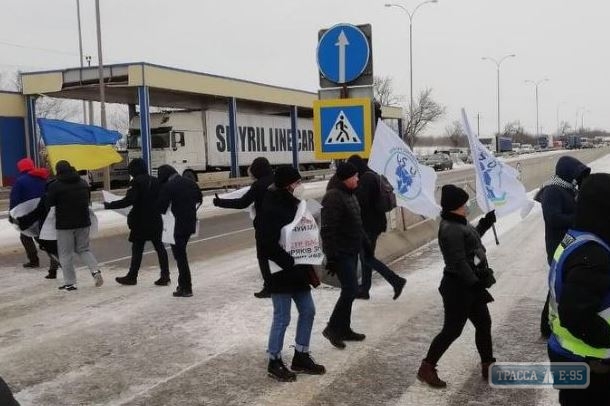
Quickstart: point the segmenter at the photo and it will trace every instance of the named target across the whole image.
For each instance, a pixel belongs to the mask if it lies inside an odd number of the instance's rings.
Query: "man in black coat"
[[[337,348],[341,349],[345,348],[345,341],[361,341],[365,339],[365,335],[354,332],[351,328],[351,315],[353,302],[356,297],[358,288],[357,271],[358,256],[363,244],[364,235],[359,205],[355,193],[358,183],[358,172],[355,166],[347,162],[338,164],[336,173],[328,184],[326,193],[322,200],[321,219],[321,235],[323,246],[323,251],[327,260],[326,267],[330,274],[336,274],[341,284],[341,292],[323,335]]]
[[[127,218],[128,226],[130,230],[129,240],[132,244],[132,256],[129,270],[126,276],[114,278],[119,284],[128,285],[136,285],[140,266],[146,241],[151,241],[157,254],[160,268],[160,277],[154,284],[160,286],[167,286],[170,282],[168,259],[167,251],[161,240],[163,227],[161,215],[157,206],[160,189],[160,185],[158,179],[149,175],[144,162],[141,158],[135,158],[128,164],[128,172],[132,179],[129,187],[124,198],[113,202],[104,202],[104,208],[109,209],[119,209],[132,206]]]
[[[544,184],[536,195],[535,200],[541,203],[545,225],[545,241],[548,265],[552,262],[554,253],[569,228],[573,225],[576,206],[577,188],[590,173],[591,169],[575,158],[570,156],[562,156],[557,162],[554,176]],[[548,338],[550,334],[550,328],[548,324],[548,313],[549,299],[548,294],[541,316],[540,330],[543,337]]]
[[[242,197],[234,199],[223,199],[216,196],[213,200],[213,204],[218,207],[237,209],[245,209],[254,203],[255,217],[252,224],[256,230],[259,222],[257,219],[262,207],[263,199],[269,187],[273,182],[273,172],[269,162],[266,157],[255,158],[249,168],[250,175],[255,179],[248,190]],[[259,267],[264,283],[264,285],[261,291],[254,293],[254,296],[258,298],[270,298],[268,287],[269,274],[260,254],[261,247],[258,238],[256,244]]]
[[[174,242],[171,246],[172,252],[177,264],[179,273],[178,286],[173,295],[177,297],[192,297],[191,277],[186,248],[191,235],[196,232],[197,218],[197,210],[202,202],[202,194],[196,183],[191,180],[179,175],[171,165],[163,165],[158,168],[158,176],[161,188],[158,204],[158,208],[161,213],[165,213],[171,206],[171,211],[175,219]]]
[[[491,330],[491,319],[487,304],[494,300],[487,290],[494,282],[493,273],[489,267],[481,237],[496,221],[494,210],[480,220],[476,228],[467,222],[468,209],[466,204],[470,196],[462,189],[453,185],[446,185],[442,187],[441,205],[442,209],[438,237],[438,241],[445,265],[439,291],[442,295],[445,316],[442,330],[433,340],[426,356],[422,362],[418,372],[418,379],[434,387],[445,387],[446,383],[437,376],[436,364],[448,348],[460,335],[467,320],[471,321],[475,327],[475,339],[481,362],[482,378],[487,379],[489,365],[496,361],[493,356]]]
[[[378,206],[381,198],[381,185],[380,175],[372,171],[364,160],[358,155],[352,155],[347,161],[354,165],[358,170],[358,187],[355,193],[359,203],[360,207],[363,228],[368,238],[369,247],[364,247],[361,252],[362,274],[362,278],[357,297],[361,299],[370,299],[369,291],[371,287],[372,271],[374,269],[394,288],[394,299],[396,300],[401,293],[407,280],[399,276],[388,267],[380,261],[376,260],[374,256],[377,240],[380,234],[386,231],[387,225],[386,212]]]

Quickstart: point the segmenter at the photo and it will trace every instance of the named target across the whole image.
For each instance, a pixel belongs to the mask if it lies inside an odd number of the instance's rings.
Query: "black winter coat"
[[[80,178],[76,171],[71,170],[57,176],[56,181],[51,183],[48,188],[46,203],[49,208],[54,206],[56,215],[56,229],[60,230],[84,228],[91,225],[89,212],[90,198],[90,190],[87,182]]]
[[[202,204],[202,194],[196,183],[191,180],[181,176],[174,172],[166,182],[162,184],[158,202],[158,209],[160,213],[165,213],[170,206],[175,219],[175,225],[174,236],[189,236],[195,233],[197,221],[197,208]]]
[[[268,188],[273,182],[273,175],[271,172],[269,175],[261,177],[252,183],[249,190],[241,197],[236,199],[224,199],[220,198],[216,200],[216,205],[223,208],[244,209],[254,203],[256,215],[261,211],[264,198]],[[257,225],[257,221],[255,216],[254,223],[255,228]]]
[[[343,255],[355,255],[359,253],[363,243],[363,228],[359,203],[353,190],[349,190],[343,183],[333,176],[329,182],[327,187],[327,191],[322,201],[321,218],[321,234],[323,251],[329,261],[336,260],[337,257]]]
[[[310,289],[306,273],[310,265],[294,265],[294,258],[280,246],[279,242],[282,228],[293,221],[300,201],[285,189],[276,189],[273,185],[266,194],[264,198],[261,210],[257,215],[259,226],[255,229],[257,242],[259,247],[258,254],[261,261],[274,261],[282,270],[272,274],[266,285],[271,293],[291,293]]]
[[[356,190],[356,195],[360,206],[363,228],[367,234],[373,234],[377,235],[386,231],[387,225],[387,219],[384,210],[379,210],[378,205],[381,195],[381,188],[379,175],[372,171],[368,170],[359,175],[358,187]]]
[[[124,198],[123,199],[108,203],[106,207],[110,209],[120,209],[132,206],[127,218],[127,222],[130,230],[129,241],[152,241],[161,240],[162,230],[163,228],[161,214],[157,206],[160,190],[160,185],[158,179],[147,174],[139,174],[133,178]]]
[[[553,255],[556,249],[561,242],[568,229],[573,226],[576,207],[576,189],[572,186],[572,182],[581,178],[584,173],[591,172],[588,167],[576,159],[569,156],[565,156],[560,158],[556,166],[556,177],[565,182],[555,182],[552,180],[542,187],[535,199],[541,203],[545,225],[545,241],[548,264],[552,262]]]
[[[493,225],[483,217],[475,228],[469,224],[466,218],[452,213],[443,211],[441,215],[442,219],[439,228],[438,241],[445,264],[443,281],[441,283],[441,294],[473,295],[480,296],[484,301],[489,302],[493,299],[486,289],[482,286],[475,272],[475,267],[488,267],[485,248],[481,241],[481,236]]]

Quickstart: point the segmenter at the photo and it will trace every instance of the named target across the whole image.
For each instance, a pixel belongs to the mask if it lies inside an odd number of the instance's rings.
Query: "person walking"
[[[359,204],[355,194],[358,183],[358,172],[356,167],[349,162],[337,164],[336,172],[327,185],[327,191],[322,200],[321,219],[321,234],[323,250],[327,260],[326,267],[330,275],[337,275],[341,286],[340,295],[323,334],[335,348],[344,349],[346,346],[345,341],[363,341],[366,335],[354,332],[351,328],[351,320],[352,306],[357,294],[358,287],[357,272],[358,256],[365,240]]]
[[[165,213],[170,209],[175,219],[175,225],[173,234],[174,242],[171,246],[172,252],[177,264],[179,274],[177,290],[172,295],[178,297],[189,297],[193,296],[191,277],[186,248],[190,237],[196,232],[197,222],[197,210],[202,203],[202,194],[195,182],[178,174],[175,168],[169,165],[161,165],[158,169],[158,176],[161,187],[158,203],[158,209],[161,213]]]
[[[545,241],[547,260],[550,267],[555,250],[561,242],[568,229],[573,225],[578,187],[590,173],[591,169],[575,158],[570,156],[562,156],[557,162],[554,176],[541,187],[534,199],[541,203],[545,227]],[[548,339],[551,332],[548,322],[549,300],[548,293],[541,316],[540,329],[542,337]]]
[[[370,248],[365,246],[361,251],[360,256],[362,267],[362,280],[359,286],[357,298],[366,300],[370,299],[370,291],[372,279],[372,270],[374,269],[393,287],[394,293],[393,299],[396,300],[400,295],[406,283],[406,279],[398,275],[375,257],[375,251],[378,238],[387,228],[386,212],[378,206],[381,199],[381,181],[380,176],[371,170],[363,159],[358,155],[353,155],[347,160],[358,169],[358,186],[355,192],[360,208],[363,228],[368,240]]]
[[[163,227],[161,215],[157,206],[157,201],[159,197],[160,187],[158,179],[148,174],[144,161],[140,157],[129,161],[128,172],[132,179],[129,187],[124,198],[111,202],[104,202],[104,208],[109,209],[119,209],[132,206],[127,218],[127,223],[130,230],[129,240],[132,244],[132,254],[130,266],[127,275],[115,278],[116,282],[123,285],[136,285],[146,241],[151,241],[157,254],[160,268],[160,277],[154,284],[158,286],[167,286],[170,282],[169,268],[167,251],[161,240]]]
[[[590,369],[588,387],[575,389],[559,388],[559,403],[563,406],[605,406],[610,404],[610,324],[607,315],[610,310],[610,213],[610,174],[600,173],[590,175],[582,182],[576,204],[573,224],[564,236],[553,256],[549,280],[550,295],[549,318],[552,333],[547,343],[549,361],[566,363],[583,362],[588,364]]]
[[[35,168],[34,162],[29,158],[25,158],[17,161],[17,166],[19,174],[10,192],[9,211],[19,205],[33,199],[40,198],[44,195],[49,174],[47,169],[43,168]],[[25,250],[29,262],[23,264],[23,268],[38,268],[40,263],[35,243],[33,237],[20,233],[20,240]],[[49,256],[50,261],[49,274],[55,273],[59,265],[57,261],[51,256]],[[15,218],[9,217],[9,222],[14,222]]]
[[[245,209],[254,203],[254,214],[253,225],[256,230],[260,223],[257,216],[261,212],[263,199],[269,187],[273,182],[273,172],[269,161],[264,157],[257,157],[252,162],[248,170],[249,174],[254,180],[248,191],[242,197],[234,199],[229,199],[219,198],[217,194],[213,200],[214,206],[223,208],[240,209]],[[265,260],[261,258],[261,249],[260,244],[257,239],[256,244],[257,256],[259,264],[259,268],[264,282],[263,288],[258,292],[253,295],[258,298],[270,298],[270,293],[268,287],[268,283],[270,276]]]
[[[267,369],[269,376],[281,381],[296,381],[296,372],[318,375],[325,373],[325,367],[315,362],[312,358],[309,351],[311,333],[315,314],[315,306],[311,295],[307,272],[313,270],[311,265],[295,265],[294,258],[279,244],[282,228],[293,221],[300,203],[301,177],[297,170],[289,166],[281,166],[276,171],[273,184],[265,196],[257,216],[259,220],[256,235],[259,246],[260,259],[269,265],[270,260],[281,269],[269,275],[267,287],[271,295],[273,307],[273,320],[270,331],[268,345],[269,360]],[[284,364],[281,355],[286,330],[290,322],[291,304],[293,300],[299,313],[296,330],[295,349],[290,371]]]
[[[67,161],[63,160],[56,163],[57,180],[49,185],[46,203],[48,208],[55,207],[58,253],[64,279],[64,284],[58,288],[68,291],[76,290],[76,274],[72,258],[76,255],[87,265],[95,282],[95,287],[100,287],[104,284],[101,271],[98,267],[98,263],[89,246],[89,237],[91,222],[89,210],[90,202],[90,190],[86,182],[82,180],[74,168]]]
[[[487,380],[489,366],[494,362],[491,332],[491,318],[487,305],[493,298],[487,290],[495,281],[492,271],[489,267],[481,237],[495,222],[495,212],[491,211],[484,216],[475,228],[467,222],[469,195],[462,189],[453,185],[444,185],[442,189],[441,202],[442,212],[438,235],[438,241],[445,265],[439,289],[444,304],[444,322],[441,332],[433,339],[426,356],[419,367],[417,378],[433,387],[445,387],[446,383],[438,377],[436,366],[441,357],[455,340],[460,336],[467,320],[471,321],[475,327],[475,343],[480,356],[482,377]]]

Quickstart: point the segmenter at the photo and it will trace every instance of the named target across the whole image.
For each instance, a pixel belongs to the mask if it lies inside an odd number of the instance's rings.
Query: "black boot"
[[[296,374],[288,369],[283,363],[282,359],[273,359],[275,360],[270,359],[268,366],[268,375],[273,378],[279,381],[285,382],[289,382],[296,381]]]
[[[362,341],[366,338],[365,334],[357,333],[350,329],[348,331],[341,335],[341,339],[344,341]]]
[[[116,282],[122,285],[136,285],[137,283],[137,278],[132,276],[128,274],[126,276],[122,277],[117,277],[115,278]]]
[[[405,278],[399,277],[399,281],[398,282],[394,288],[394,293],[393,300],[396,300],[401,294],[406,283],[407,282]]]
[[[57,269],[50,268],[48,271],[48,274],[44,277],[47,279],[56,279],[57,277]]]
[[[296,372],[300,372],[313,375],[323,375],[326,371],[324,365],[316,364],[308,352],[300,352],[295,350],[294,356],[292,360],[291,369]]]
[[[326,327],[323,331],[323,336],[328,339],[333,346],[339,349],[344,349],[346,346],[340,335],[328,327]]]
[[[160,286],[167,286],[169,285],[171,281],[169,277],[161,277],[156,281],[154,283],[155,285]]]
[[[37,261],[30,261],[28,262],[23,264],[23,268],[38,268],[39,266],[39,262]]]
[[[257,298],[270,298],[271,296],[270,292],[268,291],[266,287],[263,287],[261,291],[254,293],[254,296]]]

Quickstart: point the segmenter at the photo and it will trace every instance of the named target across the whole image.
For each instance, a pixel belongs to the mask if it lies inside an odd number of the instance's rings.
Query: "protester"
[[[309,352],[310,339],[315,313],[315,306],[311,295],[307,273],[314,270],[311,265],[294,265],[294,258],[279,245],[282,228],[293,221],[299,205],[299,192],[302,188],[300,173],[290,166],[282,166],[275,171],[274,184],[265,195],[257,217],[259,222],[256,233],[261,261],[271,262],[280,267],[279,271],[269,274],[267,287],[271,295],[273,306],[273,321],[271,326],[268,347],[269,360],[268,367],[268,375],[281,381],[293,381],[297,378],[294,371],[317,375],[326,373],[324,366],[315,363]],[[295,351],[290,370],[284,365],[281,355],[286,330],[290,322],[291,304],[293,300],[299,313],[295,341]]]
[[[163,226],[161,216],[157,206],[160,188],[158,179],[148,174],[144,161],[140,157],[129,161],[128,172],[132,179],[129,187],[124,198],[119,200],[104,203],[105,209],[119,209],[132,206],[127,218],[127,223],[130,230],[129,240],[132,244],[132,256],[129,270],[126,276],[114,278],[118,283],[125,285],[136,285],[140,266],[146,241],[151,241],[157,254],[160,268],[160,277],[154,284],[160,286],[167,286],[170,282],[169,268],[167,251],[161,240]]]
[[[5,406],[19,406],[19,404],[15,399],[9,387],[4,380],[0,377],[0,405]]]
[[[492,271],[489,267],[481,237],[495,222],[495,214],[492,210],[480,220],[476,228],[467,222],[469,195],[462,189],[453,185],[445,185],[442,189],[441,202],[442,212],[438,235],[438,241],[445,264],[443,275],[439,289],[443,300],[444,310],[444,324],[442,330],[433,340],[426,356],[422,362],[417,375],[418,379],[434,387],[445,387],[446,383],[437,376],[436,366],[439,360],[452,343],[460,336],[467,320],[471,321],[475,327],[475,342],[481,361],[481,371],[484,379],[488,379],[488,368],[496,360],[493,356],[491,330],[491,319],[487,304],[494,300],[487,290],[495,281]]]
[[[577,193],[577,188],[590,173],[591,169],[575,158],[568,156],[563,156],[557,162],[554,176],[543,185],[535,197],[535,200],[541,203],[545,227],[545,242],[548,265],[552,262],[554,253],[567,231],[573,224],[575,213]],[[548,339],[551,332],[548,322],[548,315],[549,297],[548,294],[541,317],[540,329],[542,336]]]
[[[365,339],[365,335],[354,332],[351,328],[351,315],[353,302],[356,297],[358,288],[357,271],[358,256],[365,240],[359,204],[354,193],[358,185],[358,175],[357,168],[349,162],[337,164],[336,173],[328,184],[326,193],[322,200],[321,219],[321,234],[323,251],[327,259],[326,267],[331,275],[336,274],[341,285],[340,295],[323,334],[335,347],[341,349],[345,348],[345,341],[361,341]]]
[[[64,284],[58,288],[68,291],[76,290],[76,276],[73,259],[77,254],[88,267],[95,282],[95,287],[103,286],[103,278],[96,259],[89,247],[90,229],[91,224],[90,213],[90,191],[86,182],[80,178],[75,169],[67,161],[63,160],[56,163],[57,180],[49,185],[46,203],[48,208],[55,207],[58,253],[64,279]]]
[[[47,180],[49,175],[48,170],[44,168],[35,168],[34,162],[29,158],[24,158],[17,162],[17,166],[19,174],[11,190],[10,195],[9,210],[13,209],[17,206],[30,200],[42,197],[45,192]],[[28,260],[23,266],[25,268],[38,268],[40,263],[33,237],[20,233],[20,240],[25,249]],[[50,256],[50,261],[49,274],[56,273],[58,266],[58,262]],[[12,222],[14,218],[8,218]]]
[[[347,160],[358,169],[358,187],[355,193],[359,203],[360,207],[363,228],[368,238],[370,245],[370,249],[363,249],[360,256],[362,265],[362,279],[357,296],[357,298],[366,300],[370,298],[370,293],[372,274],[373,268],[393,287],[394,293],[393,299],[395,300],[400,296],[407,280],[399,276],[383,263],[374,256],[374,253],[379,235],[386,231],[387,225],[386,212],[378,206],[381,199],[381,183],[380,176],[371,170],[363,159],[358,155],[353,155]],[[373,255],[367,255],[370,251]]]
[[[254,180],[248,191],[242,197],[234,199],[224,199],[217,196],[213,199],[214,206],[225,208],[238,209],[245,209],[254,203],[255,216],[253,220],[253,225],[256,230],[260,222],[257,218],[261,210],[263,199],[268,188],[273,182],[273,172],[269,162],[266,157],[256,157],[248,169],[249,174]],[[254,293],[254,296],[258,298],[267,298],[271,296],[267,287],[270,275],[266,264],[260,253],[261,249],[260,244],[257,239],[256,243],[257,255],[259,267],[264,283],[264,285],[261,291]]]
[[[196,232],[197,220],[197,210],[202,202],[202,194],[195,182],[178,174],[175,168],[169,165],[161,165],[158,169],[158,176],[161,187],[158,204],[158,208],[161,213],[165,213],[170,209],[175,219],[175,225],[173,234],[174,242],[171,246],[172,252],[177,264],[179,274],[177,290],[172,295],[178,297],[192,297],[192,290],[191,275],[187,255],[186,247],[191,236]]]
[[[610,210],[610,174],[592,174],[583,181],[577,198],[573,225],[560,243],[555,252],[551,267],[549,282],[551,300],[549,320],[551,325],[552,334],[548,342],[548,354],[551,362],[586,362],[590,368],[590,376],[587,388],[559,389],[559,401],[562,406],[599,405],[610,405],[610,326],[607,315],[610,308],[610,218],[608,214]]]

